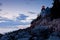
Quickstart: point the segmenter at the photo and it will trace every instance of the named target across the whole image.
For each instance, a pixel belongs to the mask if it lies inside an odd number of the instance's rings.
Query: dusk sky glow
[[[0,0],[0,30],[4,30],[4,28],[8,28],[9,29],[10,28],[10,30],[9,31],[12,30],[11,28],[13,28],[13,29],[19,29],[19,28],[23,29],[23,28],[26,28],[26,27],[30,26],[30,23],[32,21],[32,19],[35,19],[40,12],[41,8],[42,5],[45,5],[46,7],[52,7],[52,3],[53,1],[52,0]],[[3,33],[4,31],[2,32],[0,31],[0,33]],[[3,28],[1,29],[1,28]],[[6,31],[6,30],[5,30]]]

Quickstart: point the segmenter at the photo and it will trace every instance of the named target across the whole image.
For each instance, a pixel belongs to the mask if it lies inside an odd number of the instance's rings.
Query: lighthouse
[[[45,6],[42,6],[41,13],[40,12],[41,17],[45,17],[46,13],[45,8],[46,10]]]

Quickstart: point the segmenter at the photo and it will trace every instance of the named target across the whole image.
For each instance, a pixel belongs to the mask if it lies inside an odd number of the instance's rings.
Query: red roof
[[[45,10],[45,6],[43,4],[42,9],[43,10]]]

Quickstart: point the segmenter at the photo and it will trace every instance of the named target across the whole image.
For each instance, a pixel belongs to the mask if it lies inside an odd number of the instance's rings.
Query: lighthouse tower
[[[46,13],[46,11],[44,10],[46,10],[45,6],[42,6],[41,13],[40,12],[41,17],[45,17]]]

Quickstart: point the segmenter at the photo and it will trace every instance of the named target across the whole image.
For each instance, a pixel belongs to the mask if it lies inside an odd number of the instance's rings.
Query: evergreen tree
[[[51,9],[51,16],[50,14],[51,18],[56,19],[56,18],[60,18],[60,1],[58,0],[52,0],[54,1],[53,6]]]

